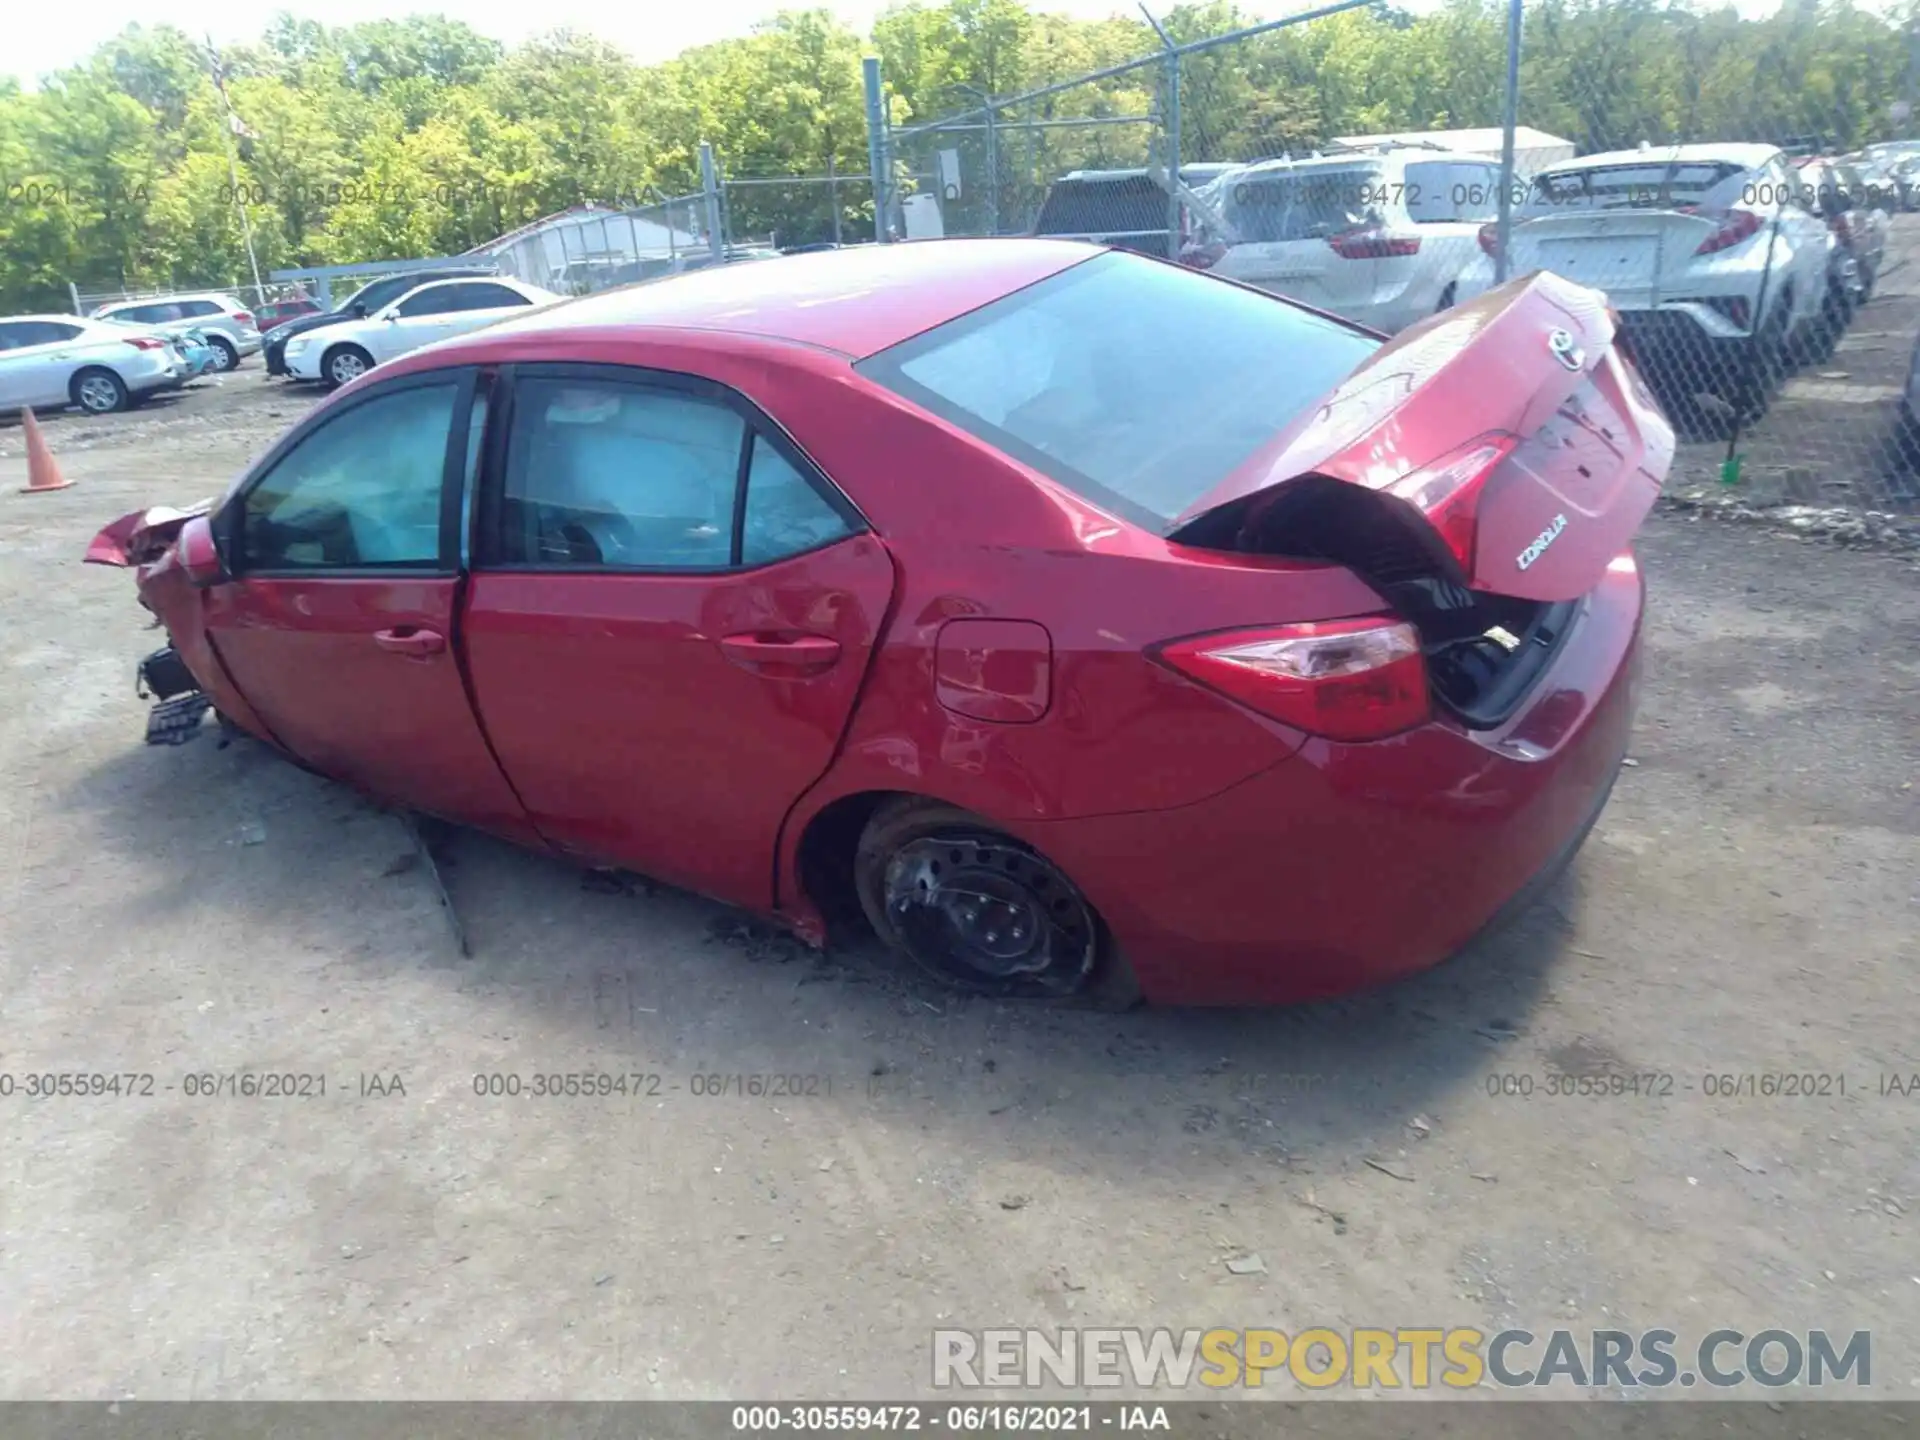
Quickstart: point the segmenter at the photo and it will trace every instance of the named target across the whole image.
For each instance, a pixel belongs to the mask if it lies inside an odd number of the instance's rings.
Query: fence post
[[[863,74],[870,171],[875,215],[875,240],[884,244],[888,239],[886,217],[889,186],[886,181],[886,149],[884,137],[884,115],[880,59],[875,56],[863,57]]]
[[[996,118],[992,98],[989,94],[986,98],[985,117],[985,139],[987,147],[988,227],[989,234],[997,237],[999,233],[999,193]]]
[[[1166,136],[1165,156],[1167,173],[1168,225],[1167,255],[1169,259],[1179,260],[1182,205],[1180,190],[1182,164],[1180,102],[1181,57],[1174,41],[1145,2],[1141,0],[1140,8],[1167,52],[1166,97],[1162,120]]]
[[[709,250],[715,262],[723,262],[725,257],[725,245],[722,229],[719,183],[716,163],[710,142],[701,141],[699,147],[699,159]]]
[[[1494,259],[1496,284],[1508,278],[1516,154],[1516,129],[1523,0],[1510,0],[1507,25],[1507,64],[1503,116],[1501,179],[1497,226],[1497,247]]]

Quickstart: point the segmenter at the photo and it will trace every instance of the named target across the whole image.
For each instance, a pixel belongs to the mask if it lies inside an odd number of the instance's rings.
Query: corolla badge
[[[1516,558],[1517,568],[1522,571],[1526,570],[1542,556],[1566,528],[1568,522],[1564,513],[1557,513],[1549,526],[1540,533]]]
[[[1565,329],[1555,329],[1548,335],[1548,348],[1555,358],[1569,371],[1579,371],[1584,366],[1585,354],[1573,335]]]

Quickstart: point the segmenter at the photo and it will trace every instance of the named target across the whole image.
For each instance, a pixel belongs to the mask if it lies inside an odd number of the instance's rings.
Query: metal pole
[[[828,161],[829,196],[831,211],[831,223],[832,243],[837,247],[842,243],[841,218],[838,200],[837,170],[835,157],[830,155]]]
[[[1172,38],[1143,1],[1139,7],[1167,51],[1166,102],[1163,118],[1166,136],[1166,155],[1168,184],[1168,259],[1179,259],[1182,204],[1180,195],[1181,159],[1180,81],[1180,55]]]
[[[998,189],[997,136],[995,115],[990,96],[985,119],[985,138],[987,147],[988,233],[992,236],[999,236],[998,208],[999,202]]]
[[[870,171],[873,196],[876,241],[885,243],[888,237],[886,216],[888,191],[885,169],[884,116],[880,61],[877,56],[863,57],[863,74]]]
[[[74,282],[69,281],[68,286],[73,306],[73,313],[78,316],[84,316],[84,312],[77,287]]]
[[[710,143],[702,141],[699,146],[699,159],[709,251],[715,262],[724,262],[725,250],[721,219],[719,184],[716,164]]]
[[[1503,115],[1501,178],[1497,226],[1497,246],[1494,258],[1496,283],[1503,282],[1508,276],[1516,154],[1516,131],[1523,0],[1509,0],[1507,33],[1507,68]]]

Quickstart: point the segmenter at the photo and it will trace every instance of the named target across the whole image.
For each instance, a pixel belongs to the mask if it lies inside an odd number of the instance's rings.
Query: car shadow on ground
[[[190,929],[205,908],[243,909],[260,952],[225,957],[239,989],[271,1009],[274,975],[258,973],[268,954],[349,970],[374,991],[399,976],[422,978],[514,1017],[516,1031],[568,1036],[568,1053],[538,1057],[550,1067],[831,1076],[831,1102],[923,1127],[945,1126],[1076,1169],[1098,1164],[1120,1178],[1145,1166],[1180,1172],[1259,1161],[1310,1171],[1332,1155],[1392,1153],[1461,1087],[1490,1085],[1527,1050],[1530,1021],[1552,1001],[1552,972],[1570,943],[1581,895],[1578,862],[1510,925],[1432,971],[1382,989],[1334,1001],[1260,1010],[1141,1009],[1115,1014],[956,995],[910,973],[871,940],[819,953],[731,908],[632,876],[591,873],[475,832],[452,830],[433,846],[473,954],[461,957],[403,822],[344,787],[305,773],[244,736],[223,747],[214,726],[179,750],[141,746],[130,710],[127,744],[55,798],[100,843],[139,855],[145,884],[105,918],[124,931]],[[324,1024],[351,1024],[355,1001],[347,997]]]

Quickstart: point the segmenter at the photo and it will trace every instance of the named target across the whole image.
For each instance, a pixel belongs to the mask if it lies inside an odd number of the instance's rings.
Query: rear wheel
[[[880,938],[947,985],[975,993],[1002,997],[1075,998],[1116,1009],[1134,1001],[1138,993],[1090,904],[1064,872],[1037,851],[961,810],[909,799],[880,809],[867,823],[855,855],[854,879],[861,907]]]
[[[216,333],[208,335],[208,343],[218,356],[218,369],[224,372],[230,372],[238,367],[241,358],[236,346],[224,336]]]
[[[90,414],[107,414],[127,409],[129,404],[129,392],[126,386],[114,372],[98,367],[79,371],[70,383],[70,397],[77,407]]]

